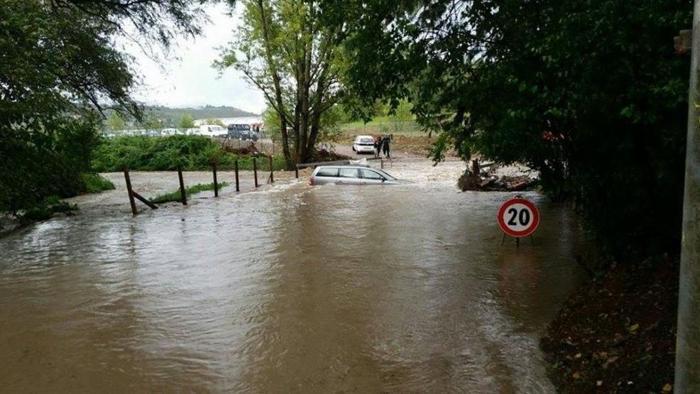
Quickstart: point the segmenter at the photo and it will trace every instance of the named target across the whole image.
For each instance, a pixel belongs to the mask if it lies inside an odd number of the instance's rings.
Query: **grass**
[[[181,195],[180,190],[176,190],[165,194],[159,195],[154,198],[150,199],[152,203],[160,204],[170,202],[177,202],[181,201]],[[208,184],[197,184],[186,188],[186,196],[189,198],[192,194],[196,194],[201,192],[206,191],[214,190],[214,186],[213,182]],[[218,185],[219,190],[229,185],[229,182],[219,182]]]
[[[84,193],[97,193],[108,190],[113,190],[116,188],[112,182],[96,173],[84,173],[80,175],[84,186]]]
[[[408,121],[399,121],[393,120],[389,117],[378,117],[365,124],[364,122],[358,121],[342,124],[339,127],[342,133],[347,134],[369,134],[373,135],[378,134],[418,135],[425,133],[417,122],[412,120]]]

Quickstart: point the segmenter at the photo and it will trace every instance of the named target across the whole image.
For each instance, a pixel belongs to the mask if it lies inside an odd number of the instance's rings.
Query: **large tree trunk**
[[[275,100],[280,120],[281,132],[283,148],[283,152],[286,164],[288,170],[294,170],[294,165],[290,153],[287,126],[287,121],[284,109],[284,104],[282,96],[281,79],[278,72],[275,61],[272,54],[270,31],[268,20],[264,5],[263,0],[258,0],[257,3],[261,17],[261,22],[265,45],[265,53],[270,70],[272,75],[275,93]]]
[[[295,164],[292,159],[289,147],[288,133],[286,132],[287,124],[285,117],[281,114],[280,119],[282,142],[283,153],[285,160],[286,169],[290,171],[295,169]]]
[[[327,80],[328,78],[329,64],[326,63],[321,66],[322,68],[316,84],[316,95],[314,96],[313,109],[311,113],[311,127],[308,139],[304,147],[305,157],[306,160],[310,160],[315,151],[315,147],[320,131],[321,116],[325,111],[329,109],[332,103],[324,102]]]

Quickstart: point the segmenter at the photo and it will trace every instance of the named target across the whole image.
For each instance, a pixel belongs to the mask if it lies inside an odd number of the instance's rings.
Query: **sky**
[[[179,38],[168,55],[156,61],[144,55],[144,51],[134,44],[125,44],[125,50],[136,58],[136,62],[133,66],[142,83],[134,92],[134,98],[149,105],[162,105],[172,107],[197,107],[207,105],[220,105],[233,106],[254,113],[261,113],[266,107],[262,93],[250,85],[239,71],[229,68],[221,76],[219,71],[211,67],[212,62],[219,57],[220,51],[216,48],[226,46],[231,41],[236,28],[240,23],[240,9],[237,9],[233,16],[227,15],[228,7],[223,2],[207,6],[207,13],[210,21],[203,25],[202,35],[192,39]]]

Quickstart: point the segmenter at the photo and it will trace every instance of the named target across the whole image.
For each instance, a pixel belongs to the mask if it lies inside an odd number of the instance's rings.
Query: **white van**
[[[224,137],[228,134],[228,130],[220,125],[199,125],[199,134],[202,135],[212,137],[220,137],[218,136]]]

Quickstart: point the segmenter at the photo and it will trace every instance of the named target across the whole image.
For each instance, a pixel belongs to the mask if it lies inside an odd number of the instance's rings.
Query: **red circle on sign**
[[[500,227],[504,233],[513,237],[525,237],[532,234],[538,227],[540,219],[539,212],[536,206],[531,202],[525,199],[519,198],[514,198],[503,203],[499,209],[497,219]],[[506,220],[506,214],[511,214],[510,220]],[[527,215],[523,215],[523,211],[527,211]],[[527,219],[526,224],[523,218],[523,216]]]

